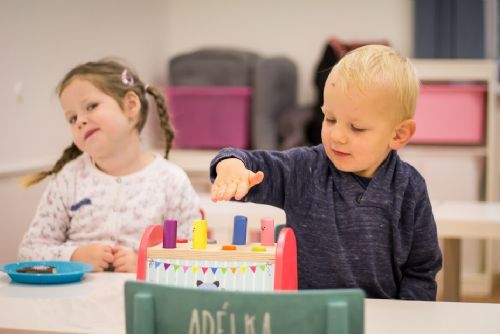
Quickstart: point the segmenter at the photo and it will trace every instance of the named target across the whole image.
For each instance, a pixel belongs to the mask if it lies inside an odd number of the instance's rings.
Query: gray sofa
[[[283,139],[279,132],[279,123],[288,113],[296,107],[297,97],[297,73],[295,64],[288,57],[265,57],[249,51],[243,50],[220,48],[205,48],[178,55],[170,60],[168,76],[170,86],[247,86],[252,89],[251,106],[251,124],[249,124],[251,136],[251,149],[278,149]]]

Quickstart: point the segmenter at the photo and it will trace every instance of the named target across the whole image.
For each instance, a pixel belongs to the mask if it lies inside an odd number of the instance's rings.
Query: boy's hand
[[[229,200],[234,197],[238,201],[247,194],[250,188],[262,182],[264,178],[264,174],[261,170],[255,173],[247,169],[246,168],[241,160],[234,158],[229,158],[220,161],[216,167],[217,176],[211,189],[211,197],[214,202],[225,200]]]
[[[114,259],[112,247],[108,245],[96,243],[93,243],[77,248],[73,253],[70,260],[75,261],[88,263],[94,267],[94,272],[101,272],[107,269]]]
[[[113,262],[114,272],[122,272],[135,273],[137,270],[137,254],[132,250],[124,248],[113,248],[114,261]]]

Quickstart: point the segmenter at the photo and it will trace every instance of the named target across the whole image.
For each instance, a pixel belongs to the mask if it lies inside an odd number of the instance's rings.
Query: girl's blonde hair
[[[331,70],[341,79],[339,83],[343,89],[348,90],[353,88],[357,88],[361,91],[374,86],[381,86],[386,87],[395,93],[401,107],[400,119],[404,120],[412,118],[415,114],[416,102],[419,91],[419,81],[415,69],[408,58],[405,57],[390,47],[382,45],[367,45],[355,49],[346,54]]]
[[[123,99],[128,92],[134,92],[139,97],[141,104],[140,115],[135,127],[140,134],[147,120],[149,105],[146,95],[150,94],[154,99],[165,141],[165,158],[167,159],[174,136],[174,132],[170,122],[165,99],[162,93],[154,87],[146,85],[131,68],[124,65],[117,60],[109,59],[104,59],[96,62],[88,62],[77,66],[68,72],[58,85],[56,89],[57,96],[60,96],[66,87],[76,78],[87,80],[100,90],[114,99],[123,110]],[[25,186],[30,186],[39,182],[48,176],[57,173],[63,168],[65,164],[74,159],[83,153],[73,143],[64,150],[62,155],[55,164],[51,170],[38,173],[23,179],[22,182]]]

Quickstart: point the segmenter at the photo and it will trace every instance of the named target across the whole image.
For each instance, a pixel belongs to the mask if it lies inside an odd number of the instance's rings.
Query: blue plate
[[[88,264],[79,262],[57,261],[29,261],[27,262],[15,262],[6,264],[0,267],[0,270],[8,274],[13,282],[31,284],[60,284],[80,281],[85,273],[90,272],[94,269],[92,266]],[[56,268],[56,273],[50,274],[44,274],[22,273],[17,272],[18,269],[33,266],[52,266]]]

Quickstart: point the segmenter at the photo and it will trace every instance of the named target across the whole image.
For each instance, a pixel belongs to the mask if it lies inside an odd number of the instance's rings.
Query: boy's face
[[[331,73],[325,85],[324,96],[324,103],[322,109],[325,116],[322,127],[322,140],[326,154],[338,169],[345,172],[351,172],[364,177],[372,177],[380,165],[387,156],[393,146],[399,122],[397,118],[399,106],[393,95],[384,87],[371,87],[360,91],[354,87],[346,92],[339,86],[335,73]]]

